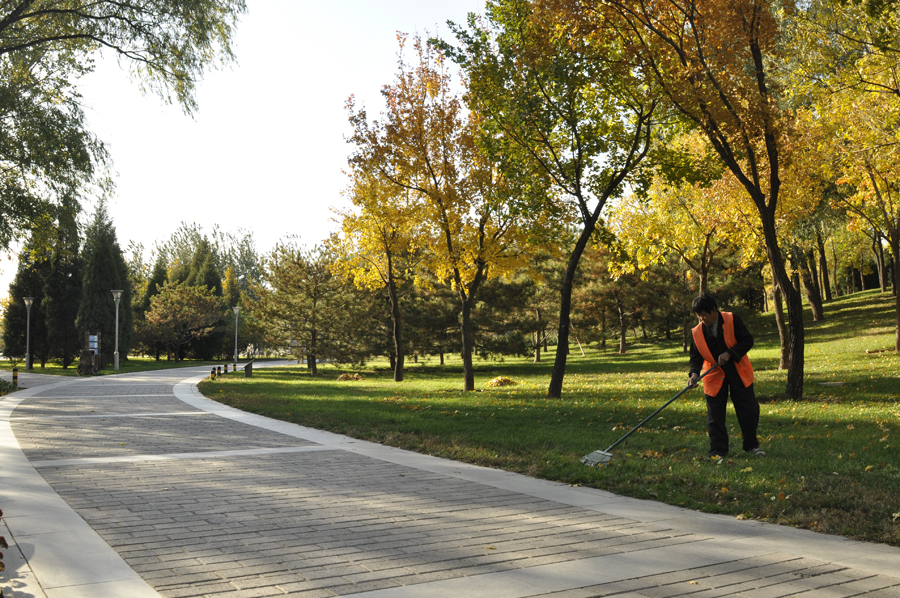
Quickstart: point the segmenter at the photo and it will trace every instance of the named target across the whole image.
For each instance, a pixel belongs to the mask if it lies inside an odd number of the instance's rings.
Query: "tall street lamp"
[[[113,297],[115,302],[116,309],[115,316],[115,337],[114,360],[114,371],[119,371],[119,355],[118,346],[119,324],[119,304],[123,290],[112,290]]]
[[[238,317],[240,310],[240,306],[234,306],[233,309],[235,316],[235,335],[234,358],[234,369],[236,370],[237,363],[238,357]]]
[[[26,371],[31,371],[30,340],[30,313],[34,298],[32,297],[24,297],[23,300],[26,306],[27,313],[26,324],[26,340],[25,367]]]

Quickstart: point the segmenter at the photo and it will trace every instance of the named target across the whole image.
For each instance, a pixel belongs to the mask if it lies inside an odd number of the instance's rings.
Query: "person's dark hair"
[[[692,309],[694,313],[711,313],[718,309],[715,299],[710,295],[702,293],[693,300],[692,305]]]

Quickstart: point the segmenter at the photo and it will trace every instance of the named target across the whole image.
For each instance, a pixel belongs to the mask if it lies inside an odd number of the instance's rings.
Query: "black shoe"
[[[754,455],[759,456],[766,456],[766,452],[761,449],[761,448],[757,447],[752,449],[749,452]]]

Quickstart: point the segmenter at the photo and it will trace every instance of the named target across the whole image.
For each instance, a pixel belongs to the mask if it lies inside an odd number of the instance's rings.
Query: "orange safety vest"
[[[713,356],[706,342],[702,329],[703,324],[701,323],[692,329],[692,333],[695,345],[704,359],[703,372],[717,364],[717,358]],[[704,393],[711,396],[717,395],[721,388],[725,378],[723,368],[717,368],[704,377],[703,381]],[[733,313],[729,312],[720,312],[723,317],[723,330],[725,343],[728,349],[738,344],[734,333]],[[754,381],[754,373],[749,359],[746,355],[734,364],[745,387],[749,387]]]

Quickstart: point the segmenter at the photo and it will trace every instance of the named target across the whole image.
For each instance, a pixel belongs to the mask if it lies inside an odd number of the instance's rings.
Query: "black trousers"
[[[757,435],[760,413],[760,407],[755,395],[752,384],[745,388],[736,371],[733,376],[727,374],[718,394],[714,396],[706,395],[708,432],[710,441],[710,454],[726,455],[729,450],[729,438],[726,426],[726,410],[729,394],[733,403],[742,434],[744,451],[749,451],[759,446]]]

